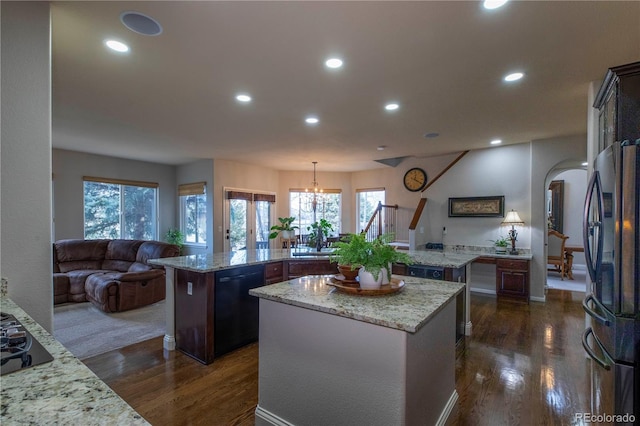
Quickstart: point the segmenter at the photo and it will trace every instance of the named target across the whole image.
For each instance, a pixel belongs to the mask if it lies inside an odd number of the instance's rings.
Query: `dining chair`
[[[554,267],[547,270],[561,273],[561,280],[564,280],[564,277],[567,276],[568,270],[567,260],[566,259],[565,246],[566,240],[570,237],[550,228],[548,231],[547,264]]]

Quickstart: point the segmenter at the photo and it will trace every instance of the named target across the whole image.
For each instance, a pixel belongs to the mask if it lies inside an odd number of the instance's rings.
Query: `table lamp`
[[[511,225],[511,231],[510,229],[508,235],[511,240],[512,246],[510,254],[517,255],[518,253],[515,247],[515,242],[517,239],[517,230],[515,229],[515,225],[524,225],[524,223],[521,219],[516,211],[512,209],[512,210],[508,212],[504,220],[500,225]]]

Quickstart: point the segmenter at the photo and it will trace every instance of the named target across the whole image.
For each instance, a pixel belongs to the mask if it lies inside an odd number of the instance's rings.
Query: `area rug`
[[[59,341],[73,354],[80,359],[84,359],[155,337],[163,335],[165,331],[165,302],[161,301],[155,304],[128,311],[116,313],[106,313],[99,310],[90,303],[73,303],[61,305],[54,307],[54,337]]]

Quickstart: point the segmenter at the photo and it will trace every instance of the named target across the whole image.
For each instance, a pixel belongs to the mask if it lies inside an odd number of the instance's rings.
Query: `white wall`
[[[1,2],[1,162],[1,247],[0,274],[9,280],[8,295],[47,330],[52,331],[53,313],[51,223],[51,79],[49,2]]]
[[[55,240],[84,237],[83,176],[89,176],[150,182],[158,183],[158,215],[159,225],[157,240],[164,240],[164,236],[167,230],[176,225],[176,204],[177,200],[176,167],[167,165],[78,152],[58,149],[54,149],[52,157],[54,180],[54,228]]]
[[[200,182],[206,182],[207,200],[206,204],[207,214],[207,227],[206,232],[207,246],[203,247],[185,244],[182,255],[201,254],[213,254],[214,239],[213,224],[214,201],[213,184],[213,159],[205,159],[185,165],[178,166],[176,172],[176,185]],[[174,192],[174,197],[176,201],[175,224],[171,226],[179,227],[180,215],[180,207],[178,197]],[[162,230],[163,234],[169,229]]]
[[[535,300],[544,300],[544,286],[546,282],[546,249],[545,245],[547,229],[546,197],[550,171],[560,164],[571,162],[579,165],[587,159],[587,138],[585,134],[577,136],[552,138],[543,140],[537,140],[532,143],[531,163],[531,203],[532,207],[531,218],[531,244],[533,259],[531,263],[531,297]]]

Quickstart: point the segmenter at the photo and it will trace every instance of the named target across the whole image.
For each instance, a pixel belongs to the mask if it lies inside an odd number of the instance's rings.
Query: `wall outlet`
[[[192,295],[193,293],[193,286],[192,282],[188,282],[187,285],[187,293],[188,295]]]
[[[420,233],[423,234],[424,234],[424,228],[422,225],[420,228]]]

